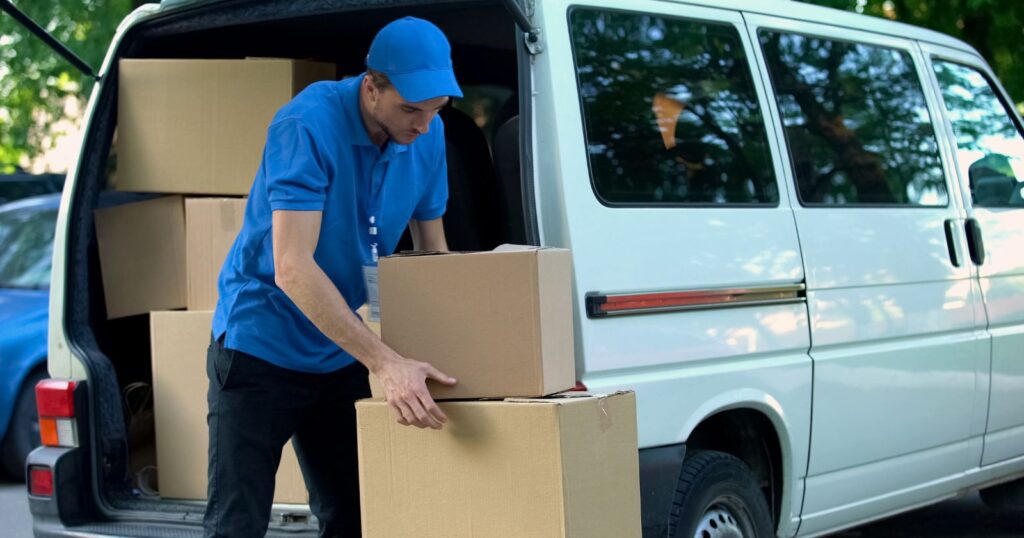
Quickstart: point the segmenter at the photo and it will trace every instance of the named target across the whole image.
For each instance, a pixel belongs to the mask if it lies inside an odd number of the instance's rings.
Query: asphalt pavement
[[[982,504],[976,493],[968,496],[948,501],[834,535],[834,538],[1016,538],[1024,538],[1024,511],[997,511],[989,509]],[[30,538],[32,534],[31,518],[29,513],[25,485],[2,481],[0,487],[0,533],[4,538]]]

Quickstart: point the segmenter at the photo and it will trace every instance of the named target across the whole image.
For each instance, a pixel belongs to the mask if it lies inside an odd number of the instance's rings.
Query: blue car
[[[49,290],[53,239],[60,192],[23,199],[0,206],[0,467],[14,479],[24,479],[23,466],[28,453],[40,444],[39,426],[35,403],[34,387],[39,380],[47,377],[46,369]]]

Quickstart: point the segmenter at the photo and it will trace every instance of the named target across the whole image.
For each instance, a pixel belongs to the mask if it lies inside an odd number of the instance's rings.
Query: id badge
[[[363,265],[363,272],[364,280],[367,292],[367,302],[369,314],[367,321],[380,322],[380,309],[378,279],[378,267],[374,265]]]

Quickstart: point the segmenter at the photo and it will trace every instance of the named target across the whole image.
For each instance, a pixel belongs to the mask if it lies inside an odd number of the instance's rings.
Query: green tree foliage
[[[5,13],[0,13],[0,173],[10,173],[23,156],[32,157],[45,150],[42,142],[53,124],[63,118],[66,98],[71,97],[84,102],[92,89],[92,81]],[[118,23],[133,7],[131,0],[20,0],[14,4],[98,71]]]
[[[802,0],[810,3],[883,17],[939,31],[966,41],[982,54],[993,68],[1012,98],[1016,101],[1019,110],[1024,114],[1024,49],[1020,45],[1024,35],[1024,3],[1017,0]]]

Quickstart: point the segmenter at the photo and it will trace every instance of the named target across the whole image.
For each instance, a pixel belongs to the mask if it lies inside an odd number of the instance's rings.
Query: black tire
[[[983,503],[990,508],[999,510],[1016,511],[1024,511],[1024,478],[983,489],[979,491],[980,497]]]
[[[0,463],[8,475],[19,482],[24,481],[25,475],[24,464],[29,453],[41,444],[35,394],[35,386],[42,379],[47,377],[45,370],[41,369],[31,372],[23,384],[18,396],[11,419],[0,450]]]
[[[722,452],[699,450],[687,455],[682,468],[670,518],[669,533],[670,538],[769,538],[775,535],[769,508],[756,478],[747,465],[736,457]]]

